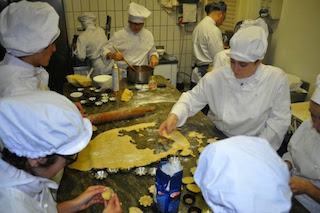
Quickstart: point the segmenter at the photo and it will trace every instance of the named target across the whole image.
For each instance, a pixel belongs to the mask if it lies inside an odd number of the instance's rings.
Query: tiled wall
[[[153,33],[156,46],[161,45],[165,46],[166,52],[171,55],[175,55],[179,59],[178,70],[180,72],[184,72],[178,74],[178,82],[184,81],[186,83],[190,82],[191,68],[193,63],[192,58],[192,32],[193,26],[188,26],[182,27],[177,24],[177,10],[173,10],[169,15],[161,5],[159,0],[81,0],[64,0],[64,7],[66,18],[69,43],[71,43],[74,35],[78,35],[82,32],[76,29],[82,25],[78,22],[77,17],[84,12],[93,12],[97,17],[96,23],[98,23],[101,27],[105,26],[107,14],[111,17],[111,37],[114,32],[128,25],[127,5],[131,2],[135,2],[144,6],[152,12],[151,16],[146,19],[145,28],[149,30]],[[198,21],[201,16],[202,7],[198,6]]]

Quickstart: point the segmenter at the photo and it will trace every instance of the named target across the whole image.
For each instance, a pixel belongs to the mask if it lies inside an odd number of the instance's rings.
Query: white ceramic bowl
[[[165,50],[163,49],[157,49],[157,51],[160,57],[161,56],[165,53]]]
[[[111,89],[112,87],[112,76],[110,75],[98,75],[94,77],[93,76],[93,80],[97,87],[100,87],[102,89]]]

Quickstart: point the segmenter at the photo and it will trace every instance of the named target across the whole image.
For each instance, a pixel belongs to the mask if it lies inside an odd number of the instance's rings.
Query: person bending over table
[[[311,98],[309,110],[311,115],[311,120],[307,120],[302,123],[291,138],[288,144],[288,152],[284,154],[282,158],[287,164],[292,176],[290,182],[291,189],[298,201],[312,213],[320,212],[320,182],[319,178],[320,172],[320,159],[319,155],[320,151],[320,74],[317,78],[316,88]]]
[[[169,135],[176,126],[180,127],[186,122],[187,118],[192,116],[199,112],[207,103],[214,115],[214,123],[217,128],[229,137],[239,135],[256,136],[267,139],[274,149],[278,150],[281,145],[291,121],[290,104],[290,93],[288,79],[285,73],[279,68],[261,64],[268,46],[267,38],[263,28],[258,26],[252,26],[240,30],[234,35],[230,41],[230,53],[226,54],[231,58],[231,66],[219,67],[206,74],[192,90],[183,93],[176,104],[173,107],[168,117],[160,126],[158,133],[162,137],[164,129]]]
[[[55,41],[60,34],[60,30],[58,26],[59,22],[59,16],[52,6],[44,2],[37,2],[22,1],[10,3],[0,14],[0,43],[7,50],[4,58],[0,63],[0,97],[28,92],[36,90],[49,90],[48,84],[49,74],[43,67],[47,67],[52,55],[56,50]],[[87,117],[80,103],[74,102],[84,117]]]
[[[114,194],[108,202],[103,199],[101,195],[106,190],[105,186],[99,185],[89,187],[79,196],[72,200],[56,204],[51,194],[49,189],[57,189],[58,185],[53,181],[49,179],[53,177],[62,169],[67,165],[75,161],[77,157],[77,153],[86,147],[90,140],[92,135],[92,126],[90,122],[87,118],[83,118],[74,104],[65,97],[57,93],[49,91],[34,91],[27,94],[21,95],[8,96],[0,99],[0,118],[1,122],[0,131],[0,138],[3,142],[5,147],[1,152],[0,165],[0,201],[1,211],[6,212],[78,212],[86,209],[94,204],[101,203],[105,205],[104,213],[121,213],[121,208],[116,194]]]
[[[206,202],[213,212],[289,212],[291,207],[291,201],[292,193],[288,184],[290,177],[289,171],[287,170],[286,165],[266,140],[258,137],[240,136],[236,136],[227,139],[221,140],[206,147],[200,155],[198,164],[194,176],[195,182],[200,188]]]

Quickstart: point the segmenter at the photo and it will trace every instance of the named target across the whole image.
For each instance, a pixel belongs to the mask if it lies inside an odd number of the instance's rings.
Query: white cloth
[[[302,123],[291,138],[288,147],[288,152],[283,155],[282,159],[291,162],[292,166],[293,166],[292,175],[297,177],[302,178],[307,180],[320,189],[320,160],[319,156],[320,150],[320,135],[312,126],[312,120],[307,120]],[[306,194],[302,194],[300,195],[296,195],[295,198],[312,213],[316,213],[320,212],[320,204],[315,201]]]
[[[94,71],[92,75],[93,76],[99,75],[102,74],[111,74],[112,72],[112,64],[110,63],[105,63],[104,61],[105,55],[101,55],[101,51],[103,47],[107,44],[108,41],[104,31],[101,27],[97,27],[93,25],[88,25],[85,31],[81,33],[78,37],[77,42],[77,47],[74,53],[79,60],[85,60],[85,58],[89,58],[91,60]]]
[[[3,10],[0,15],[0,42],[7,52],[18,57],[22,56],[31,55],[42,51],[55,41],[60,34],[60,30],[58,26],[59,22],[59,17],[54,8],[47,3],[40,2],[21,1],[17,3],[12,3]]]
[[[46,70],[41,67],[35,67],[7,53],[4,58],[0,63],[0,97],[29,92],[27,91],[42,90],[48,90],[48,83],[49,75]]]
[[[0,160],[0,173],[3,175],[0,175],[0,200],[1,212],[25,212],[32,213],[36,212],[51,213],[57,213],[56,203],[53,198],[48,188],[56,189],[58,188],[57,184],[51,180],[34,176],[22,170],[17,169],[1,159]]]
[[[231,58],[239,61],[246,62],[254,62],[258,60],[262,60],[267,50],[268,44],[267,37],[266,33],[262,27],[258,26],[248,26],[250,27],[241,28],[233,35],[230,41],[230,53],[226,54]]]
[[[120,52],[122,52],[127,61],[133,65],[149,65],[149,61],[152,55],[155,55],[158,59],[159,56],[154,45],[154,39],[152,33],[148,30],[143,27],[139,33],[134,33],[128,26],[118,31],[112,36],[103,50],[101,55],[106,55],[110,52],[115,52],[115,51],[112,45],[114,45],[118,48]],[[110,59],[104,63],[110,63]]]
[[[317,80],[315,86],[315,90],[311,98],[312,101],[320,105],[320,73],[317,77]]]
[[[192,90],[182,94],[179,100],[173,107],[171,113],[177,114],[178,120],[177,127],[181,126],[186,122],[187,118],[192,116],[199,112],[207,103],[214,114],[214,122],[217,128],[229,137],[239,135],[257,136],[267,139],[275,150],[279,148],[291,122],[290,97],[288,78],[282,70],[276,67],[261,64],[257,68],[256,73],[247,78],[241,79],[236,79],[230,67],[220,67],[206,74]]]
[[[183,15],[182,13],[183,18],[183,22],[185,23],[189,23],[189,22],[193,23],[197,22],[197,5],[196,3],[192,4],[188,3],[183,3]]]
[[[228,212],[259,212],[263,212],[267,213],[272,212],[289,212],[291,207],[291,201],[292,193],[289,186],[290,175],[286,165],[274,150],[270,146],[266,140],[254,137],[240,136],[235,137],[219,141],[209,145],[201,153],[194,177],[196,184],[200,187],[203,197],[213,212],[217,213]]]
[[[214,57],[216,54],[224,49],[223,47],[222,34],[220,30],[216,25],[215,21],[207,15],[196,27],[194,30],[192,35],[193,49],[192,56],[193,54],[193,59],[198,66],[204,65],[208,65],[208,64],[213,62]]]
[[[226,53],[230,53],[230,49],[226,49],[226,50],[221,51],[215,55],[213,62],[213,68],[216,68],[224,66],[230,66],[230,57],[226,55],[228,54]]]
[[[127,7],[127,11],[129,15],[129,20],[135,23],[144,23],[146,17],[150,16],[151,12],[146,8],[145,7],[134,2],[131,2]]]
[[[92,134],[92,125],[88,118],[83,118],[76,106],[68,99],[64,96],[52,91],[33,91],[26,94],[8,96],[0,99],[0,118],[1,122],[0,137],[7,149],[11,152],[17,155],[32,158],[42,157],[56,153],[62,155],[72,155],[82,150],[90,141]]]

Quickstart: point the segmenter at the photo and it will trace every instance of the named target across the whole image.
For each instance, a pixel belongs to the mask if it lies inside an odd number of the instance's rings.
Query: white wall
[[[309,93],[309,98],[314,90],[314,85],[318,74],[320,74],[320,25],[319,27],[320,15],[319,11],[320,5],[320,0],[284,0],[282,8],[281,17],[274,33],[272,36],[272,40],[270,50],[269,62],[274,65],[283,69],[285,72],[299,76],[303,80],[309,82],[311,86]]]

